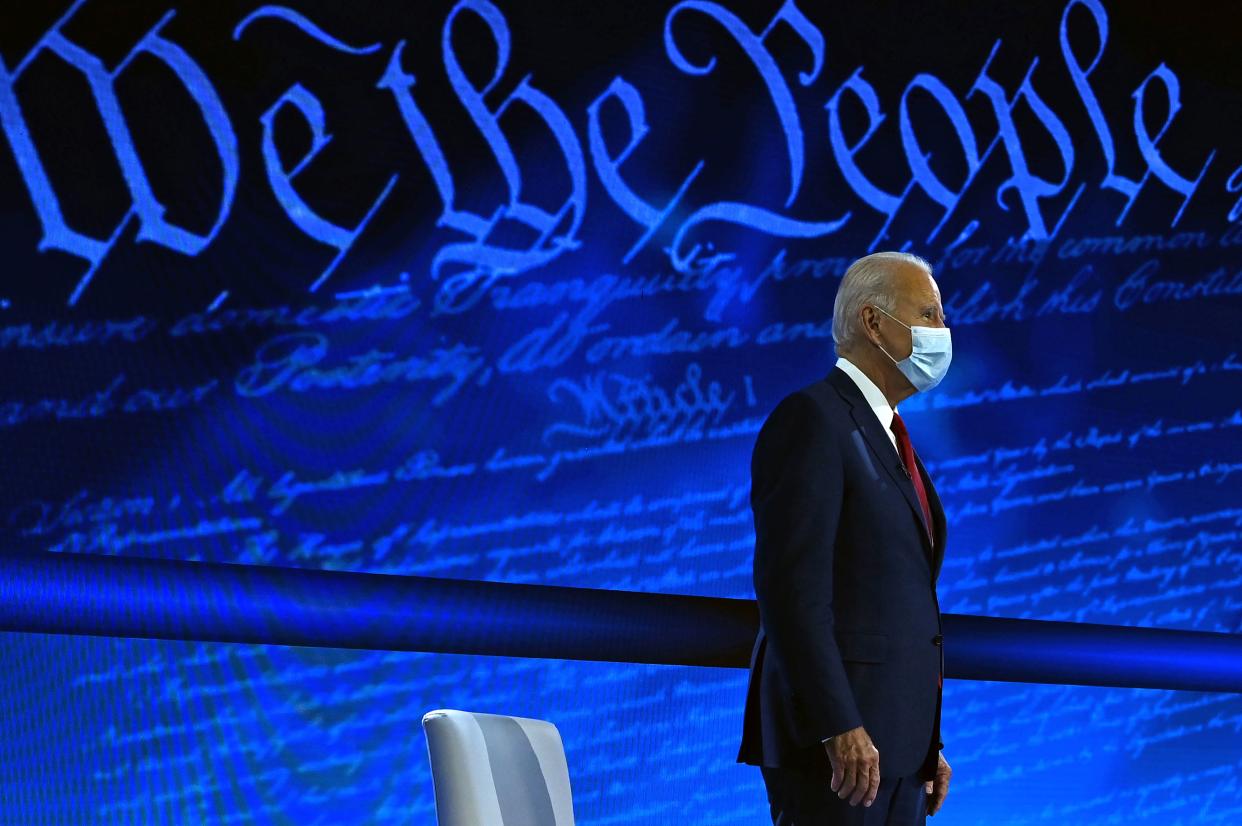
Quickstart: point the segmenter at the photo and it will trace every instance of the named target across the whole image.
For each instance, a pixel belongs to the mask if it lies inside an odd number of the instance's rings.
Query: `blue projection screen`
[[[1047,4],[747,2],[211,2],[10,3],[0,14],[0,366],[0,546],[7,552],[126,556],[753,599],[748,489],[753,437],[776,401],[832,369],[832,299],[846,266],[869,250],[909,249],[932,262],[956,346],[948,379],[899,406],[946,508],[949,535],[937,593],[946,614],[1242,633],[1242,81],[1235,24],[1225,12],[1086,0]],[[564,737],[580,824],[754,824],[770,820],[758,769],[735,764],[747,674],[734,668],[8,633],[0,635],[5,710],[0,716],[0,823],[434,823],[422,714],[442,706],[550,719]],[[1219,693],[948,679],[941,735],[955,776],[938,823],[1242,823],[1242,697]]]

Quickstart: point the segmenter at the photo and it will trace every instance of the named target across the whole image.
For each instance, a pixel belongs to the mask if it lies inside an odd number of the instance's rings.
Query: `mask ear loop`
[[[887,311],[877,305],[871,305],[873,306],[898,323],[912,330],[910,326],[905,324],[893,316]],[[898,360],[894,359],[880,343],[876,345],[895,365],[899,364]],[[913,334],[912,336],[912,350],[913,348]]]
[[[873,305],[882,312],[893,320],[910,330],[912,330],[911,325],[908,325],[898,319],[890,313],[877,305]]]

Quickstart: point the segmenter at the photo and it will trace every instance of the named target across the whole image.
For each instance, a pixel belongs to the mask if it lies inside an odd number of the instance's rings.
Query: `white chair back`
[[[550,721],[449,709],[438,709],[426,713],[422,719],[429,754],[439,826],[574,826],[570,782],[563,744],[558,730]]]

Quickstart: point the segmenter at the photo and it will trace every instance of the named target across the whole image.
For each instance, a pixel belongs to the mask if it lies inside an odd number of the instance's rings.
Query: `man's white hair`
[[[863,256],[852,263],[846,271],[839,286],[834,302],[832,330],[834,343],[838,353],[852,349],[863,337],[860,309],[867,304],[875,305],[890,313],[896,312],[896,303],[892,288],[893,262],[903,262],[918,265],[931,275],[932,271],[930,264],[924,259],[911,253],[891,251],[882,251]]]

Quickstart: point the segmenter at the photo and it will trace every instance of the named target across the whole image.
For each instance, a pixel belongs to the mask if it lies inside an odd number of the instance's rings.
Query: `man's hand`
[[[849,796],[848,803],[854,807],[861,801],[869,808],[877,795],[880,780],[879,753],[862,725],[831,738],[824,744],[832,769],[831,789],[843,799]]]
[[[950,778],[952,773],[952,769],[941,753],[939,756],[935,779],[924,784],[927,795],[927,813],[933,816],[939,811],[948,792]]]

